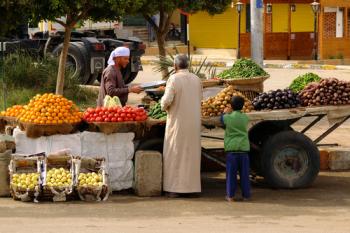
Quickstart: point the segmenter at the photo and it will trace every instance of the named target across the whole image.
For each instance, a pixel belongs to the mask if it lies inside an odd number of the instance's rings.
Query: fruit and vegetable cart
[[[247,113],[250,119],[249,137],[251,144],[251,165],[253,173],[264,177],[271,187],[282,188],[299,188],[309,186],[316,177],[319,171],[320,161],[318,147],[321,141],[350,118],[350,83],[332,78],[319,80],[309,75],[298,77],[293,88],[297,87],[301,92],[297,93],[290,89],[278,90],[261,93],[250,102],[244,95],[231,85],[224,88],[215,96],[210,97],[202,102],[202,125],[208,128],[222,127],[219,119],[225,108],[230,106],[230,100],[233,95],[243,96],[245,100],[243,111]],[[139,149],[157,149],[161,151],[163,142],[162,125],[157,125],[150,136],[141,142]],[[202,156],[225,167],[225,160],[223,148],[206,148],[202,147]],[[313,140],[304,134],[325,118],[327,117],[330,127]],[[305,118],[312,118],[310,122],[304,129],[297,131],[292,128],[293,124],[300,120],[304,122]],[[202,135],[203,139],[224,140],[219,137],[213,137],[210,133]],[[319,81],[317,84],[312,81]]]
[[[306,187],[311,184],[318,174],[320,161],[318,148],[320,141],[326,137],[346,121],[350,118],[350,106],[326,106],[322,107],[299,108],[261,112],[255,112],[247,113],[250,120],[249,138],[252,146],[250,156],[252,168],[256,174],[263,176],[268,183],[273,187],[280,188],[297,188]],[[304,134],[308,131],[324,118],[327,118],[330,124],[329,128],[312,140]],[[224,157],[218,157],[216,153],[210,153],[218,149],[208,149],[202,148],[202,155],[224,166]],[[296,131],[290,126],[303,118],[313,118],[313,120],[300,131]],[[208,119],[201,119],[204,126],[211,127],[215,126],[222,127],[221,123],[218,117]],[[222,138],[203,135],[204,138],[223,140]]]

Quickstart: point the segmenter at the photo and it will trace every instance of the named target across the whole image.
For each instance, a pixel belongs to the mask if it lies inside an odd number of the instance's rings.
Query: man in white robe
[[[201,111],[202,87],[200,79],[194,74],[188,72],[188,60],[186,55],[179,55],[175,57],[175,68],[176,72],[168,79],[164,96],[161,100],[161,105],[162,109],[167,111],[167,119],[164,143],[163,156],[163,190],[171,197],[176,197],[180,194],[184,194],[201,193],[200,167],[201,159]]]

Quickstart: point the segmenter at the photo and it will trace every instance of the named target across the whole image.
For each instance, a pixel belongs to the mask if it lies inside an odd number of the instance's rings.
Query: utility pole
[[[263,29],[263,0],[251,0],[251,32],[251,57],[253,60],[255,62],[262,67],[263,67],[263,55],[264,50]]]

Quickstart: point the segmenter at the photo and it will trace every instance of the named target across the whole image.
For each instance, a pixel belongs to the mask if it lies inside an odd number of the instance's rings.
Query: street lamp
[[[316,33],[317,33],[317,24],[318,14],[320,10],[320,3],[319,3],[315,0],[310,4],[314,14],[314,39],[313,54],[314,60],[317,60],[318,57],[317,52],[317,44],[318,42],[317,37],[318,37]]]
[[[266,6],[266,12],[267,14],[271,14],[272,12],[272,4],[271,3],[267,3]]]
[[[238,0],[236,4],[236,9],[238,13],[238,42],[237,55],[237,59],[240,59],[240,30],[241,24],[240,26],[241,22],[241,13],[243,9],[244,5],[243,3]]]

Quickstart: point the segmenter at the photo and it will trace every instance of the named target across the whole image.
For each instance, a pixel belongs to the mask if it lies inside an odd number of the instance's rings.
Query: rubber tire
[[[91,74],[87,83],[87,85],[93,85],[97,79],[99,75],[100,74]]]
[[[276,188],[286,188],[290,189],[299,188],[304,188],[310,186],[318,175],[320,168],[320,158],[318,149],[315,143],[306,136],[298,132],[292,131],[284,131],[274,135],[267,140],[263,147],[261,159],[262,168],[264,172],[264,177],[267,182],[271,187]],[[309,166],[307,168],[305,172],[301,177],[291,180],[286,179],[286,177],[281,177],[276,170],[274,166],[274,160],[278,151],[281,149],[286,147],[286,145],[296,147],[301,149],[305,152],[308,159]]]
[[[76,69],[75,74],[78,79],[79,79],[79,83],[84,85],[88,83],[90,77],[90,73],[89,64],[86,60],[88,56],[87,57],[87,52],[85,48],[77,43],[78,42],[71,42],[68,51],[68,56],[70,56],[75,60],[76,64],[75,63]],[[60,44],[59,46],[54,49],[53,54],[57,56],[59,56],[62,50],[63,44]]]
[[[154,138],[152,139],[141,142],[137,149],[135,150],[152,150],[157,151],[161,153],[163,153],[164,138]]]
[[[284,131],[289,130],[293,131],[293,129],[288,125],[282,125],[278,123],[280,122],[268,121],[263,121],[253,126],[249,131],[249,139],[251,143],[253,143],[262,148],[265,143],[269,138],[278,133]],[[250,161],[251,169],[255,171],[258,175],[264,176],[264,171],[261,167],[261,152],[260,150],[256,150],[252,147],[250,153]]]

